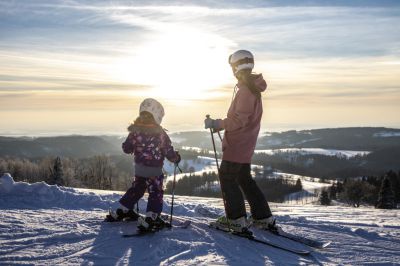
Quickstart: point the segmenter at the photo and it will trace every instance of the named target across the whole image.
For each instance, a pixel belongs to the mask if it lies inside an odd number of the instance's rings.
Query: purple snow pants
[[[163,174],[159,176],[150,177],[146,177],[135,176],[134,180],[131,187],[127,191],[122,197],[119,201],[121,204],[129,209],[133,209],[135,204],[142,198],[147,188],[149,194],[147,208],[146,212],[150,211],[156,213],[161,213],[163,206],[163,182],[164,176]]]

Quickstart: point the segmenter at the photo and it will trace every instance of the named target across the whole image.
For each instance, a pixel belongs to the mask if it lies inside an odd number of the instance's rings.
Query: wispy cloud
[[[252,50],[256,56],[256,72],[263,72],[269,84],[266,100],[276,108],[299,102],[305,108],[307,104],[327,105],[343,109],[343,104],[363,107],[388,103],[392,106],[400,99],[400,71],[398,67],[400,60],[400,3],[396,1],[327,1],[323,0],[307,1],[190,1],[183,4],[179,1],[134,2],[118,1],[28,1],[0,1],[0,106],[3,110],[24,107],[32,109],[48,104],[51,108],[59,106],[67,110],[83,108],[131,108],[133,102],[138,101],[161,83],[188,87],[187,94],[195,94],[195,88],[206,77],[214,79],[217,86],[201,90],[208,97],[214,97],[215,112],[223,114],[230,100],[234,79],[226,62],[227,55],[235,49],[244,48]],[[192,59],[206,62],[210,69],[202,68],[195,64],[188,66]],[[196,106],[207,103],[200,97],[192,99]],[[223,78],[212,76],[221,69]],[[176,62],[173,66],[162,60]],[[163,71],[165,76],[154,74]],[[173,38],[180,38],[178,45]],[[182,83],[182,75],[187,78]]]

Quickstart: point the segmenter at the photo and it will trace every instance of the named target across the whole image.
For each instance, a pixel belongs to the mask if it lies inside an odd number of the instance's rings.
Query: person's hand
[[[212,119],[209,117],[208,117],[204,120],[205,128],[205,129],[209,129],[208,128],[212,129],[216,129],[216,120]]]
[[[181,157],[178,151],[176,151],[176,154],[177,158],[174,163],[177,165],[180,163],[181,159]]]

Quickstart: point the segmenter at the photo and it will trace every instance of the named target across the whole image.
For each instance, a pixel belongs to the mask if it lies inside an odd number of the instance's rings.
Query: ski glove
[[[181,159],[181,157],[178,151],[176,151],[176,154],[177,158],[174,163],[177,165],[180,163]]]
[[[219,129],[218,125],[221,120],[222,119],[216,119],[206,118],[204,121],[205,125],[205,129],[209,129],[208,128],[212,129],[217,130]]]

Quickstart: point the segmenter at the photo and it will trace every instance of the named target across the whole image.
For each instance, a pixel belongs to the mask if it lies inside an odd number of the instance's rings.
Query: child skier
[[[125,218],[129,218],[134,220],[138,219],[138,227],[142,229],[150,229],[154,226],[158,226],[164,223],[160,216],[163,205],[163,182],[164,176],[162,170],[164,158],[176,164],[180,162],[181,158],[171,145],[171,140],[160,125],[164,114],[163,106],[159,102],[152,98],[148,98],[143,101],[140,106],[139,117],[128,128],[129,134],[122,146],[123,151],[128,154],[134,154],[135,170],[135,176],[132,185],[122,197],[119,201],[120,206],[110,212],[106,219],[109,221],[119,221]],[[146,218],[142,219],[134,210],[134,206],[144,194],[146,188],[149,194],[146,213]]]
[[[232,101],[231,105],[228,111],[227,118],[214,120],[208,117],[205,121],[205,128],[210,128],[217,131],[225,128],[225,132],[222,144],[223,155],[219,173],[220,183],[225,207],[226,217],[221,217],[211,225],[227,231],[232,230],[238,232],[248,232],[248,222],[246,216],[245,204],[242,192],[248,201],[251,210],[253,225],[263,229],[272,230],[278,230],[273,216],[266,200],[263,194],[251,176],[251,172],[250,165],[252,156],[254,152],[259,131],[262,114],[262,104],[261,93],[266,90],[267,85],[261,74],[252,74],[252,70],[254,66],[254,57],[249,51],[243,50],[238,50],[229,57],[229,61],[234,75],[238,81],[236,87],[238,90]]]

